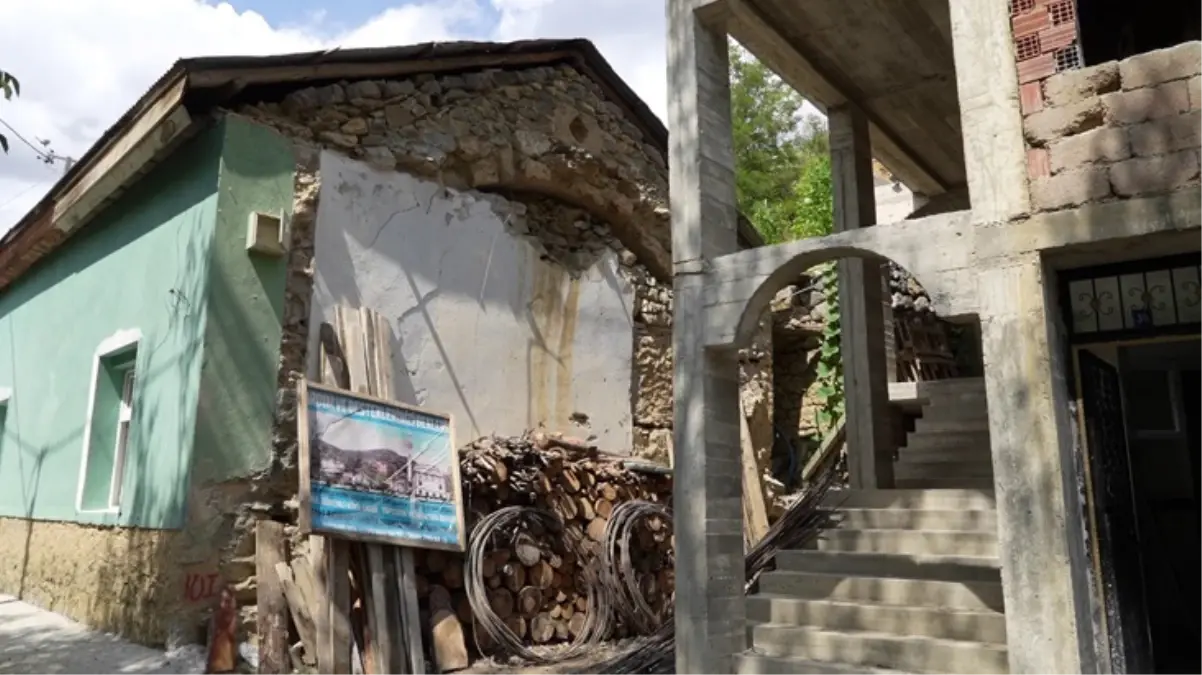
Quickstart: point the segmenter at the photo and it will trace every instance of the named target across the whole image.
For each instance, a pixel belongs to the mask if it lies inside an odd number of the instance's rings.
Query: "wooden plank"
[[[171,139],[182,133],[191,122],[186,110],[179,106],[185,92],[185,81],[181,77],[169,85],[131,122],[126,130],[111,140],[106,148],[78,176],[54,201],[53,216],[54,226],[67,232],[75,228],[113,191],[130,178],[163,147],[170,143]],[[125,161],[134,158],[135,150],[140,150],[136,161]]]
[[[328,617],[328,628],[331,647],[331,670],[321,672],[330,672],[336,675],[350,675],[352,671],[352,639],[349,612],[351,604],[351,598],[349,574],[350,556],[350,542],[344,540],[330,539],[327,559]]]
[[[756,545],[768,531],[769,526],[766,503],[761,477],[761,469],[755,456],[755,451],[752,443],[750,429],[745,412],[740,404],[740,443],[741,447],[744,524],[744,538],[748,549]]]
[[[425,673],[425,663],[416,586],[416,577],[414,555],[412,548],[392,548],[396,583],[395,601],[399,606],[399,624],[397,634],[402,636],[403,643],[393,653],[403,653],[405,659],[396,664],[414,674]],[[372,371],[374,378],[372,393],[382,398],[391,399],[395,397],[393,354],[391,348],[391,330],[386,318],[370,310],[364,310],[367,326],[364,336],[368,338],[367,351],[373,364]],[[462,640],[462,626],[459,633]]]
[[[803,482],[808,482],[816,475],[818,470],[831,455],[834,450],[842,446],[846,438],[845,418],[840,416],[832,431],[823,442],[819,448],[810,458],[803,469],[801,478]]]
[[[371,653],[373,673],[389,673],[392,665],[392,628],[388,613],[388,603],[387,596],[392,585],[388,583],[384,547],[380,545],[369,544],[365,546],[368,575],[369,579],[365,596],[369,600],[367,608],[367,622],[371,637],[372,648]]]
[[[256,584],[257,608],[256,627],[259,657],[258,673],[291,673],[288,632],[288,603],[281,583],[275,571],[277,564],[284,564],[286,557],[286,540],[283,523],[265,520],[256,522]]]
[[[300,657],[304,664],[310,666],[316,665],[317,644],[316,637],[316,629],[311,612],[309,602],[301,585],[297,580],[293,569],[286,563],[281,561],[276,564],[275,571],[285,597],[293,623],[296,627],[304,652]]]
[[[401,618],[406,651],[408,658],[408,672],[414,675],[424,675],[426,671],[416,587],[416,574],[414,557],[412,548],[393,548],[394,554],[397,558],[399,592],[401,600]]]

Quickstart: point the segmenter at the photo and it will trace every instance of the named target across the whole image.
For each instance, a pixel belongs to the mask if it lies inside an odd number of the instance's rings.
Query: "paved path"
[[[162,651],[130,643],[112,636],[92,631],[60,615],[40,609],[9,596],[0,594],[0,673],[197,673],[195,654],[186,654],[172,660]]]

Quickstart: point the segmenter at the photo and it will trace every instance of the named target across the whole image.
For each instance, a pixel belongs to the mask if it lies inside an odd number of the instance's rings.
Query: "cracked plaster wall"
[[[311,373],[315,370],[317,325],[332,321],[335,305],[371,307],[389,318],[394,338],[395,381],[399,400],[452,414],[456,438],[465,440],[489,433],[515,434],[537,425],[577,435],[595,435],[603,450],[625,454],[631,446],[631,358],[635,289],[623,270],[617,242],[603,225],[580,218],[566,221],[539,201],[533,209],[501,196],[473,191],[460,192],[403,172],[383,170],[327,150],[321,157],[322,182],[315,238],[315,271],[309,347]]]

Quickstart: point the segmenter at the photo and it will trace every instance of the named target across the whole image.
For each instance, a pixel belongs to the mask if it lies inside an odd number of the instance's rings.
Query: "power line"
[[[74,161],[69,157],[59,155],[52,150],[48,153],[33,144],[4,119],[0,117],[0,124],[7,129],[19,140],[35,152],[42,161],[48,164],[52,164],[57,161],[63,161],[68,163],[68,167]],[[42,145],[47,145],[44,141]]]
[[[40,181],[36,181],[31,183],[8,199],[3,202],[0,202],[0,210],[2,210],[20,198],[34,189],[44,185],[46,183],[45,179]]]

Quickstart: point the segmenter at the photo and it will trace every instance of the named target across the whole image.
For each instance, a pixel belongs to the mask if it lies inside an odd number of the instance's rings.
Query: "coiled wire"
[[[525,506],[508,506],[493,512],[481,519],[472,530],[466,563],[465,589],[478,629],[484,631],[501,651],[535,664],[551,664],[578,657],[607,636],[610,626],[611,608],[599,578],[596,561],[583,567],[589,605],[583,628],[567,649],[556,653],[553,657],[540,655],[524,645],[521,640],[492,609],[489,603],[483,571],[483,565],[490,543],[509,536],[511,545],[517,533],[524,526],[540,526],[549,532],[560,533],[564,531],[564,524],[560,518],[546,510]],[[567,542],[580,561],[585,560],[578,542]]]
[[[643,500],[633,500],[622,503],[615,507],[605,527],[600,558],[600,581],[608,596],[615,619],[623,620],[640,635],[648,635],[660,628],[674,603],[674,593],[664,607],[664,613],[657,613],[643,597],[631,555],[631,545],[637,527],[648,519],[658,516],[671,523],[672,511],[662,504]]]

